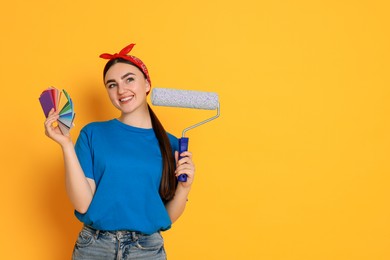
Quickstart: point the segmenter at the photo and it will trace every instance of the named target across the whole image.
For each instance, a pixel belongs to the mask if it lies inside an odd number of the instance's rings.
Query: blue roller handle
[[[183,152],[188,151],[188,146],[189,138],[185,137],[183,137],[179,139],[179,159],[184,158],[180,156],[180,154]],[[186,182],[187,180],[187,176],[186,174],[182,174],[178,176],[178,181],[181,182]]]

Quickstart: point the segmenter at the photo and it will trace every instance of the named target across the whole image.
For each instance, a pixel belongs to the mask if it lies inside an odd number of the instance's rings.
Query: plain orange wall
[[[241,1],[132,1],[124,0],[102,1],[7,1],[0,10],[1,110],[1,172],[0,259],[70,259],[72,248],[81,225],[75,218],[65,193],[61,152],[58,146],[45,137],[43,126],[44,117],[38,101],[40,93],[51,85],[69,92],[74,102],[77,115],[72,135],[75,141],[82,126],[92,121],[109,119],[118,116],[106,97],[101,73],[104,62],[97,57],[102,52],[116,52],[129,43],[136,43],[133,54],[141,57],[148,66],[154,86],[219,92],[221,103],[221,118],[188,133],[197,169],[196,179],[186,212],[170,231],[164,233],[169,259],[359,260],[390,260],[389,160],[390,152],[389,28],[390,22],[388,1],[306,1],[302,0],[270,1],[245,0]],[[170,132],[180,135],[183,128],[214,113],[209,111],[163,108],[155,107],[156,111]]]

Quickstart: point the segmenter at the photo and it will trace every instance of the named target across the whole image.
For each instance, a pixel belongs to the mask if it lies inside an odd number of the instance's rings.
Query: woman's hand
[[[177,186],[174,198],[166,204],[166,208],[173,224],[181,215],[184,211],[186,204],[188,200],[188,196],[194,179],[195,168],[194,164],[192,160],[192,153],[188,152],[184,152],[180,154],[181,158],[180,160],[178,159],[179,155],[176,150],[175,154],[176,164],[176,169],[175,173],[177,177],[182,174],[187,174],[187,182],[178,182],[178,186]]]
[[[184,188],[189,187],[192,185],[194,179],[195,171],[195,166],[192,160],[192,153],[187,151],[180,154],[182,155],[179,156],[183,157],[180,160],[178,159],[179,155],[177,151],[175,153],[176,165],[176,169],[175,173],[177,177],[182,174],[186,174],[187,176],[187,181],[185,182],[178,182],[178,185],[184,187]]]
[[[50,111],[47,118],[46,119],[44,124],[45,128],[45,134],[50,138],[62,146],[72,142],[70,136],[68,135],[63,135],[58,126],[59,123],[57,121],[59,117],[58,112],[55,112],[53,107]]]

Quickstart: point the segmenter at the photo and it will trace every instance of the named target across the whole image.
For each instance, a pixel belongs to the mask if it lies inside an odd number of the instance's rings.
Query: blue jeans
[[[166,256],[164,248],[163,239],[160,233],[158,232],[148,235],[130,231],[104,231],[96,230],[88,226],[84,226],[79,235],[74,248],[72,259],[75,260],[115,260],[138,259],[148,259],[165,260]]]

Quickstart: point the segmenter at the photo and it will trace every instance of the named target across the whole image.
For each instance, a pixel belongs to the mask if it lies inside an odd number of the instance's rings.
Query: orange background
[[[37,0],[17,2],[6,1],[0,10],[1,32],[0,53],[2,95],[0,105],[1,121],[1,172],[0,259],[69,259],[81,224],[74,218],[72,208],[65,194],[63,166],[60,147],[44,136],[44,118],[38,99],[41,92],[51,85],[69,92],[74,102],[77,115],[72,135],[75,141],[81,128],[89,122],[110,119],[118,115],[108,100],[102,82],[103,61],[97,57],[102,52],[116,52],[129,43],[136,43],[133,54],[140,57],[149,67],[153,86],[218,92],[221,103],[221,118],[188,133],[197,169],[197,175],[186,212],[164,236],[169,259],[361,260],[390,260],[389,158],[390,154],[389,25],[389,1],[255,1],[173,1],[57,1]],[[178,136],[186,126],[213,115],[213,111],[193,110],[155,107],[156,112],[168,130]]]

